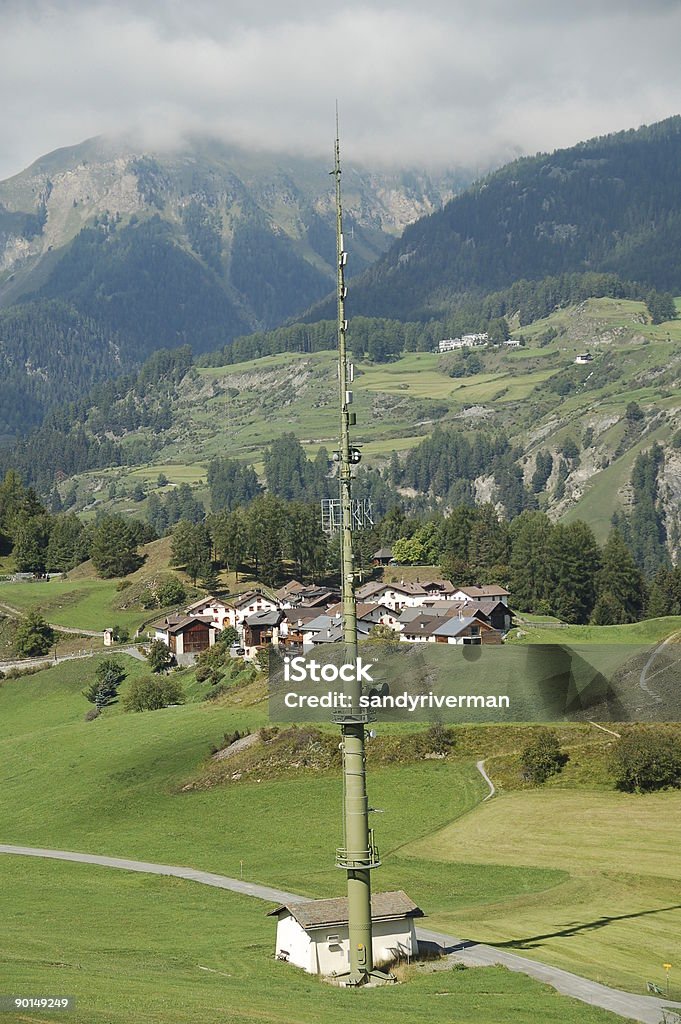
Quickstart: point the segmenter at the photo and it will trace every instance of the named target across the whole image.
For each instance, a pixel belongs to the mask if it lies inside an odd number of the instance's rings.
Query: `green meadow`
[[[356,1022],[369,1018],[377,1024],[410,1024],[414,1021],[459,1021],[463,1024],[527,1024],[531,1019],[553,1024],[615,1024],[615,1016],[560,996],[548,987],[501,968],[412,972],[407,984],[358,992],[337,989],[273,959],[274,924],[265,916],[268,904],[178,879],[142,875],[82,865],[0,855],[0,908],[3,924],[0,940],[3,986],[15,992],[59,993],[76,997],[76,1010],[66,1016],[75,1024],[214,1024],[216,1020],[237,1024],[332,1024],[340,1019]],[[25,1012],[2,1015],[8,1023],[41,1022],[53,1017]]]
[[[494,778],[494,752],[515,747],[522,732],[469,728],[452,758],[371,765],[370,796],[383,864],[374,879],[380,889],[403,888],[426,910],[428,925],[457,935],[491,942],[640,993],[649,978],[660,981],[660,962],[673,962],[679,927],[679,793],[634,797],[613,792],[605,778],[592,774],[590,788],[580,785],[580,774],[566,775],[565,786],[535,790],[503,788],[493,802],[482,802],[488,791],[474,764],[483,755]],[[234,729],[254,731],[266,723],[266,703],[253,690],[236,690],[222,703],[201,700],[207,689],[186,675],[189,703],[153,713],[124,714],[118,702],[92,723],[83,720],[89,706],[80,693],[95,668],[91,661],[67,664],[0,685],[0,805],[2,841],[185,865],[238,877],[260,882],[318,897],[342,893],[344,880],[333,864],[333,850],[340,840],[341,789],[338,773],[291,766],[274,778],[232,779],[206,786],[210,747]],[[69,994],[93,993],[82,1020],[124,1022],[146,1002],[149,1021],[177,1020],[177,999],[184,998],[181,1020],[207,1022],[220,977],[204,978],[198,964],[233,976],[233,1020],[335,1020],[338,994],[271,961],[274,930],[260,903],[178,881],[142,878],[80,865],[55,865],[1,856],[2,897],[10,907],[0,946],[14,989],[32,981],[63,989],[63,979],[73,982]],[[434,992],[461,993],[462,1020],[599,1020],[608,1018],[500,971],[468,971],[420,976],[399,990],[405,1021],[422,1015],[429,1000],[431,1019],[450,1019],[433,1008]],[[583,759],[602,758],[608,735],[568,726]],[[398,1019],[379,993],[370,997],[378,1020]],[[123,656],[131,678],[147,671],[146,665]],[[266,1016],[267,992],[282,1016]],[[123,1008],[116,1010],[111,995],[119,994]]]

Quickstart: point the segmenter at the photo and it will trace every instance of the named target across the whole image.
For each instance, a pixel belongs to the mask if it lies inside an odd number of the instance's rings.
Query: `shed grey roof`
[[[342,625],[342,619],[340,615],[336,616],[331,616],[327,614],[319,614],[313,619],[305,624],[305,632],[323,631]]]
[[[267,916],[278,916],[286,912],[290,914],[303,928],[308,929],[338,925],[348,925],[348,901],[346,896],[338,898],[295,902],[283,904],[270,911]],[[423,917],[424,913],[402,890],[384,893],[374,893],[371,898],[372,921],[419,917]]]
[[[454,637],[458,635],[473,624],[479,627],[483,625],[480,620],[474,617],[468,617],[460,618],[457,616],[447,620],[440,625],[433,631],[433,635],[440,636]]]
[[[248,626],[275,626],[279,624],[284,617],[283,612],[276,610],[268,610],[264,611],[256,612],[246,618],[245,621]]]

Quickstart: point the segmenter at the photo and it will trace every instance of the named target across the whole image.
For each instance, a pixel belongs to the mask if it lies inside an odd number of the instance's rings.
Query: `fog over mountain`
[[[251,147],[323,156],[331,147],[334,101],[340,100],[345,154],[354,160],[424,166],[437,163],[484,168],[521,153],[567,145],[587,137],[662,118],[681,110],[681,65],[677,58],[677,41],[681,36],[680,0],[592,0],[563,5],[528,0],[472,2],[468,0],[428,0],[416,6],[404,0],[352,2],[338,9],[297,0],[287,4],[169,0],[151,6],[135,0],[113,4],[99,0],[4,0],[0,41],[0,86],[7,101],[0,112],[0,179],[16,172],[44,152],[101,133],[133,133],[145,146],[174,145],[187,133],[208,133]]]

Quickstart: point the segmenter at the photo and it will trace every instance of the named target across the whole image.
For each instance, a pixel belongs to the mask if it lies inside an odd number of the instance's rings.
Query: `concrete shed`
[[[276,956],[312,974],[331,976],[345,973],[349,968],[348,903],[345,897],[331,899],[293,902],[276,907],[267,915],[277,917]],[[376,966],[383,966],[398,960],[417,955],[418,949],[414,920],[424,916],[422,910],[402,891],[372,894],[373,957]]]

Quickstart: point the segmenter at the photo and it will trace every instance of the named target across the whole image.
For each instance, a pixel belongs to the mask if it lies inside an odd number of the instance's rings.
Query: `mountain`
[[[280,154],[252,153],[211,140],[197,139],[176,153],[153,153],[98,138],[46,155],[18,175],[0,183],[0,367],[18,400],[5,393],[0,406],[0,436],[37,423],[60,390],[62,398],[78,397],[84,385],[126,370],[160,348],[188,343],[196,353],[211,350],[241,334],[278,325],[330,292],[335,276],[335,213],[332,183],[325,162]],[[374,173],[349,165],[344,172],[347,232],[353,240],[353,266],[358,272],[375,260],[410,221],[440,206],[467,180],[463,172],[444,173],[437,178],[413,171]]]
[[[521,279],[536,280],[565,273],[610,272],[650,287],[679,293],[681,284],[681,115],[653,125],[597,138],[557,152],[521,159],[482,179],[438,210],[406,228],[400,239],[353,286],[349,303],[350,313],[414,320],[448,316],[471,293],[485,294],[503,289]],[[328,316],[330,308],[328,301],[313,311],[312,318]]]

